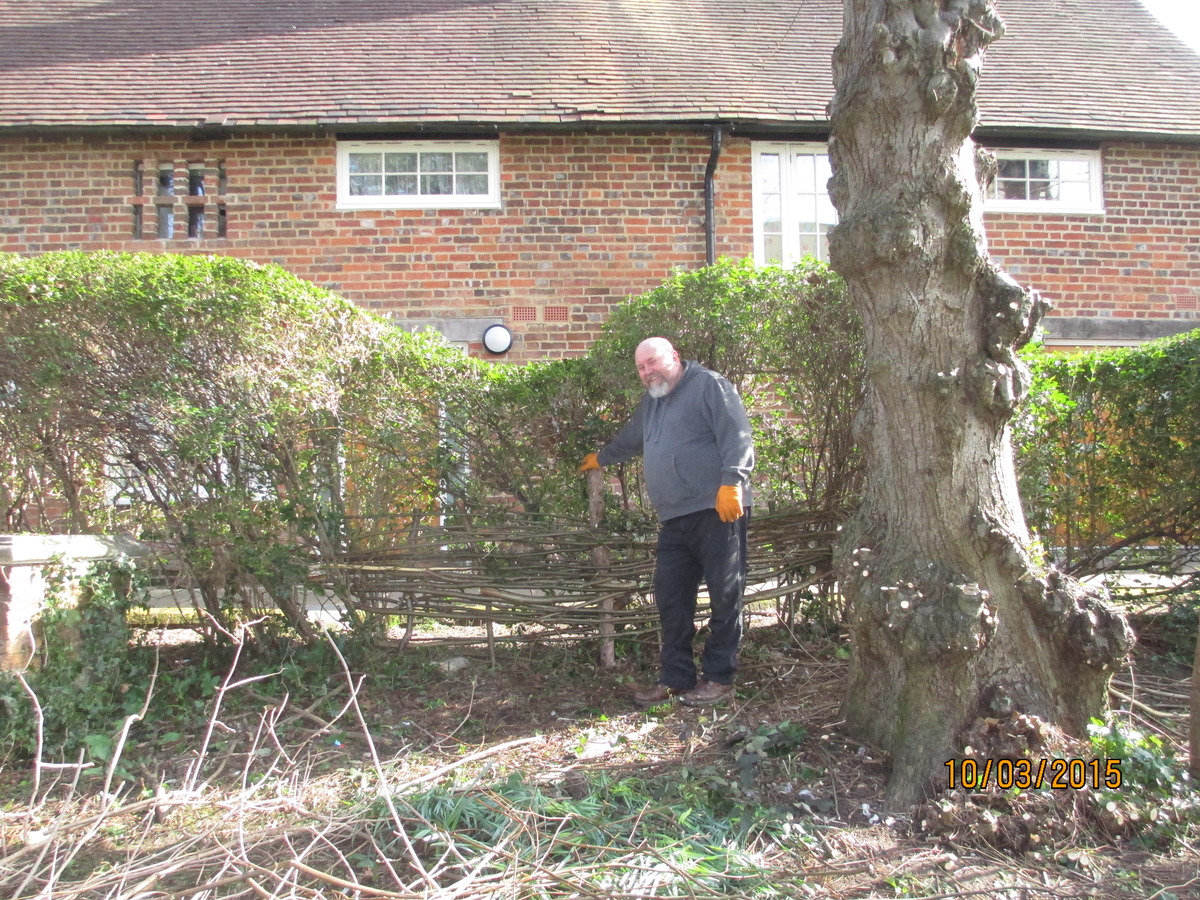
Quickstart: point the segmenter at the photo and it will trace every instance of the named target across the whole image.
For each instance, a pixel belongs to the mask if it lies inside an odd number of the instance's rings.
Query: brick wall
[[[664,134],[532,134],[501,137],[502,210],[428,211],[337,211],[334,137],[270,135],[201,142],[159,138],[0,138],[0,250],[35,253],[61,249],[217,253],[276,263],[375,312],[406,320],[498,316],[515,332],[513,361],[584,353],[613,304],[658,285],[674,267],[697,267],[705,262],[703,177],[710,150],[710,136],[701,131]],[[724,151],[718,179],[718,254],[746,255],[751,250],[748,142],[735,141]],[[156,238],[158,169],[165,162],[174,170],[175,237]],[[204,237],[187,237],[188,205],[204,207]],[[187,197],[189,165],[205,173],[205,196]],[[138,215],[143,239],[133,238]],[[135,165],[142,167],[140,194]]]
[[[333,136],[264,134],[203,142],[170,137],[0,137],[0,250],[33,253],[62,249],[217,253],[275,262],[378,313],[408,320],[499,316],[516,335],[512,361],[580,354],[586,350],[612,305],[657,285],[676,267],[696,268],[705,262],[703,177],[710,150],[709,134],[699,131],[663,133],[571,133],[503,135],[500,140],[503,209],[455,211],[337,211]],[[1104,147],[1106,214],[1102,216],[990,214],[986,217],[991,252],[1021,283],[1043,290],[1056,304],[1055,315],[1169,320],[1194,319],[1200,287],[1200,147],[1118,143]],[[717,174],[717,254],[743,256],[752,252],[750,141],[726,139]],[[157,239],[159,166],[166,162],[174,174],[175,237]],[[204,237],[187,237],[188,206],[203,207]],[[187,197],[190,165],[205,175],[205,196]],[[133,235],[140,214],[141,240]]]
[[[1183,320],[1189,327],[1200,326],[1200,184],[1200,147],[1123,143],[1103,146],[1105,214],[1092,216],[1076,215],[986,214],[985,219],[991,253],[1022,284],[1039,289],[1054,302],[1053,315],[1104,319]],[[1053,323],[1047,338],[1055,336]]]

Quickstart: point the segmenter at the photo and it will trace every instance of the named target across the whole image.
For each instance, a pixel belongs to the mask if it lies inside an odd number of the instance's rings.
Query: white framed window
[[[1100,150],[993,149],[998,165],[998,172],[986,195],[985,209],[1000,211],[1100,214],[1104,212]]]
[[[828,261],[827,232],[837,221],[837,215],[826,188],[831,173],[826,144],[820,143],[783,143],[754,141],[752,145],[753,211],[754,227],[754,257],[759,264],[776,263],[791,267],[804,256],[811,256]]]
[[[499,146],[496,140],[462,141],[339,141],[337,149],[338,209],[397,209],[500,208]]]

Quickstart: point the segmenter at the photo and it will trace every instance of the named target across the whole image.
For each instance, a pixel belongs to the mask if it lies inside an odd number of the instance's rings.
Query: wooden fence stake
[[[1190,689],[1189,742],[1189,770],[1194,785],[1200,781],[1200,625],[1198,625],[1197,635]]]
[[[610,597],[600,601],[602,613],[599,624],[600,644],[600,665],[605,668],[615,667],[614,627],[610,614],[613,609],[613,599]],[[593,528],[598,527],[603,520],[604,508],[604,477],[601,469],[592,469],[586,472],[588,495],[588,521]],[[592,560],[598,570],[611,566],[611,552],[606,546],[596,545],[591,550]]]

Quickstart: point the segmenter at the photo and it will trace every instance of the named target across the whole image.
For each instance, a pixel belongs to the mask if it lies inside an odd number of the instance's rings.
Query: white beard
[[[647,393],[653,398],[658,399],[667,395],[670,391],[670,386],[664,380],[656,380],[647,387]]]

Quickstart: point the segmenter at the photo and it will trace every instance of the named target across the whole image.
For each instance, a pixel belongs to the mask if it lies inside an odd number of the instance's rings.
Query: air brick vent
[[[511,319],[515,322],[568,322],[570,318],[570,307],[563,305],[546,305],[544,306],[512,306],[511,311]]]

